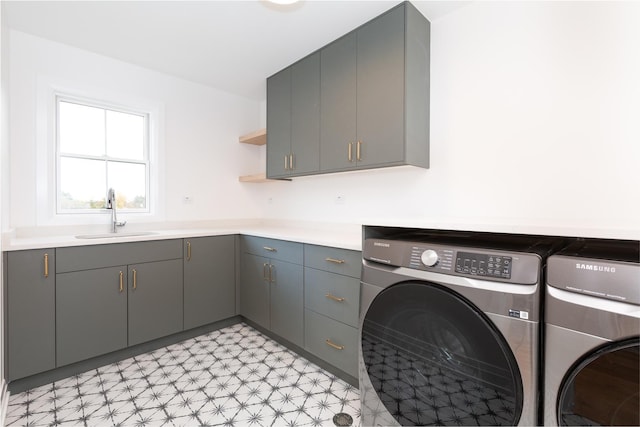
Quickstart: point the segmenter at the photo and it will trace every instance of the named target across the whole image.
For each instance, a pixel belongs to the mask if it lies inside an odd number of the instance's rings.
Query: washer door
[[[362,329],[362,359],[372,385],[382,403],[400,425],[518,425],[523,405],[523,388],[517,363],[506,341],[487,316],[459,294],[437,285],[423,282],[408,282],[389,287],[377,295],[364,317]]]
[[[558,425],[599,425],[604,426],[625,425],[636,426],[640,425],[640,338],[633,339],[607,344],[579,360],[566,375],[561,385],[558,401]]]

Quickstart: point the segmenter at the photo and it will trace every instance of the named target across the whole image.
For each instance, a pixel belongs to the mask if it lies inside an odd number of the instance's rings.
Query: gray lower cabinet
[[[7,252],[6,257],[5,271],[7,287],[7,314],[6,318],[7,346],[7,380],[11,381],[55,368],[55,249],[40,249],[34,250]]]
[[[360,300],[360,286],[361,252],[314,245],[305,245],[305,349],[354,377],[357,377],[358,327]]]
[[[128,267],[129,285],[128,318],[128,345],[134,345],[178,332],[183,330],[183,270],[182,259],[171,260],[132,265]]]
[[[199,237],[184,240],[184,328],[189,329],[231,317],[236,314],[235,259],[235,235],[227,236]]]
[[[183,243],[181,239],[140,242],[61,248],[56,249],[55,329],[56,367],[66,365],[178,332],[183,330]]]
[[[56,278],[56,339],[57,345],[56,354],[57,366],[62,366],[121,349],[127,347],[127,266],[117,266],[106,268],[58,274]]]
[[[240,311],[242,315],[302,348],[304,344],[303,308],[304,304],[303,271],[302,261],[303,244],[249,236],[243,236],[241,242],[241,251]]]

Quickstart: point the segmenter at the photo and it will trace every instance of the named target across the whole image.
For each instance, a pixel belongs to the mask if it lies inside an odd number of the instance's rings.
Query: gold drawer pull
[[[133,275],[133,288],[134,290],[137,289],[137,272],[134,268],[132,271]]]
[[[49,257],[48,253],[45,253],[44,256],[44,277],[47,278],[49,277]]]
[[[121,271],[119,271],[119,292],[122,293],[124,289],[123,284],[123,272]]]
[[[328,262],[330,262],[338,264],[344,264],[345,262],[346,261],[342,259],[338,259],[327,257],[325,260]]]
[[[332,300],[339,302],[344,302],[345,300],[345,298],[341,297],[337,297],[331,294],[327,294],[324,296]]]
[[[187,241],[187,261],[190,261],[191,259],[191,242],[189,241]]]
[[[267,246],[263,246],[263,250],[264,249],[271,252],[277,252],[277,249],[276,249],[272,247]]]
[[[330,339],[326,339],[325,342],[328,345],[333,348],[337,350],[344,350],[345,347],[344,346],[333,343]]]

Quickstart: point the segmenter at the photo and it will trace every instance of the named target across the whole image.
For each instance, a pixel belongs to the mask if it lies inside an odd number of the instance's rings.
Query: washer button
[[[421,260],[424,265],[430,267],[434,266],[438,261],[438,255],[435,250],[428,249],[423,252],[421,256]]]

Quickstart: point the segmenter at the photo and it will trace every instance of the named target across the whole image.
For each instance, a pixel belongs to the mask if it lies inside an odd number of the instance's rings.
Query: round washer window
[[[631,339],[608,344],[589,354],[576,363],[563,380],[558,402],[558,419],[560,425],[611,426],[636,426],[640,425],[640,338]]]
[[[516,361],[504,338],[487,317],[468,301],[458,294],[434,284],[421,282],[408,282],[389,287],[376,296],[365,316],[362,331],[362,354],[370,380],[381,402],[401,425],[517,425],[521,414],[523,395],[519,369]]]

